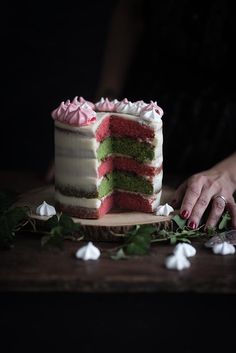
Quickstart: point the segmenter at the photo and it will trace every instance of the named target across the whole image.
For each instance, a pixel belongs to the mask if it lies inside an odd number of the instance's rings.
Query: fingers
[[[191,215],[195,205],[200,197],[203,186],[202,180],[198,179],[194,176],[189,179],[187,183],[187,186],[180,210],[180,215],[185,219],[189,219],[190,215]],[[199,207],[197,207],[196,212],[195,219],[190,219],[189,222],[190,227],[195,228],[196,228],[198,221],[199,216],[200,218],[199,210],[198,212]],[[208,200],[204,201],[205,197],[203,196],[201,201],[198,202],[206,204],[205,203],[209,202]],[[208,205],[204,205],[204,207],[207,206]]]
[[[229,212],[231,216],[231,225],[233,229],[236,229],[236,204],[233,198],[231,199],[227,202],[227,209]]]
[[[175,208],[179,208],[181,206],[181,202],[183,198],[186,191],[187,183],[187,181],[186,181],[182,183],[176,190],[173,196],[173,198],[171,202],[171,206]]]
[[[202,217],[210,203],[214,194],[213,188],[212,187],[208,187],[204,185],[197,200],[196,201],[191,211],[188,222],[188,226],[192,229],[193,229],[197,228],[202,218]],[[211,223],[217,222],[222,214],[224,210],[225,206],[225,202],[221,199],[217,198],[218,199],[214,199],[211,212],[212,214],[212,218],[215,217],[214,222],[211,218]]]
[[[205,228],[214,228],[218,223],[225,209],[228,209],[232,220],[232,227],[236,229],[236,204],[231,191],[228,186],[228,182],[224,180],[218,181],[215,177],[214,179],[208,175],[199,174],[194,175],[186,181],[180,185],[174,194],[173,199],[171,203],[174,208],[180,207],[180,213],[181,217],[187,220],[187,226],[192,229],[194,229],[198,227],[206,210],[209,206],[209,215],[206,222]],[[227,203],[220,197],[216,196],[222,195],[227,199]]]
[[[225,209],[226,205],[225,201],[219,197],[218,198],[217,196],[213,198],[212,203],[211,210],[208,217],[205,228],[213,228],[216,226],[220,219]]]

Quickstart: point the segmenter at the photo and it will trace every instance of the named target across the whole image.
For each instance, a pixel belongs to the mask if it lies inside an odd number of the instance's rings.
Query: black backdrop
[[[48,164],[53,157],[53,122],[50,115],[51,111],[63,100],[79,95],[92,99],[96,91],[99,72],[110,15],[115,1],[95,1],[87,0],[83,2],[65,2],[61,3],[33,1],[10,2],[1,7],[1,37],[2,77],[1,142],[1,168],[16,169],[30,169],[42,173],[47,169]]]

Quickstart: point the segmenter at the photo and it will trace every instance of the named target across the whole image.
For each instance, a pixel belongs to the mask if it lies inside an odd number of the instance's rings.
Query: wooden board
[[[169,224],[172,216],[157,216],[153,214],[143,213],[134,211],[120,210],[114,210],[99,219],[87,219],[73,218],[74,222],[79,223],[82,225],[86,239],[99,240],[117,240],[118,237],[122,237],[122,234],[135,225],[140,224],[155,224],[158,228],[162,227],[166,228]],[[54,205],[54,186],[46,186],[40,188],[34,189],[26,193],[21,195],[16,205],[19,206],[28,206],[31,211],[30,217],[38,221],[45,221],[50,217],[36,215],[36,208],[44,201],[51,205]],[[170,201],[173,190],[165,186],[162,193],[161,204],[163,204]]]

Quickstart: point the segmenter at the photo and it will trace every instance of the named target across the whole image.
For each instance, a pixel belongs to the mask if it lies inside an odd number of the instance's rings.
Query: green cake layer
[[[114,171],[109,173],[102,179],[101,183],[98,187],[98,190],[94,190],[93,192],[88,192],[81,190],[79,190],[74,187],[62,185],[56,183],[56,188],[63,194],[67,196],[71,196],[80,198],[84,197],[89,198],[101,198],[112,192],[113,190],[118,189],[126,190],[132,192],[136,192],[148,195],[153,195],[153,187],[152,183],[148,180],[141,176],[136,175],[133,173],[118,171]]]
[[[115,189],[119,189],[126,190],[132,192],[137,192],[145,194],[150,195],[153,193],[153,187],[151,183],[146,179],[144,177],[135,175],[127,172],[114,171],[112,172],[107,174],[103,179],[98,189],[99,193],[98,195],[100,199],[101,198],[105,196]]]
[[[150,161],[154,159],[154,146],[148,143],[139,141],[129,138],[108,137],[100,144],[97,153],[98,158],[100,161],[105,159],[108,155],[115,154],[121,154],[129,156],[136,159],[137,161],[142,163]]]

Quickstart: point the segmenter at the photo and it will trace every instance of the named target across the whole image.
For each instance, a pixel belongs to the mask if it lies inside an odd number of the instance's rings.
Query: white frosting
[[[155,194],[154,200],[152,204],[152,210],[156,209],[156,208],[160,203],[161,198],[162,194],[162,189],[159,193]]]
[[[159,205],[156,210],[155,213],[156,215],[161,216],[167,216],[172,212],[175,210],[167,203],[163,205]]]
[[[188,259],[184,256],[179,253],[175,254],[174,254],[167,257],[165,261],[165,264],[168,269],[175,269],[179,271],[190,267],[190,263]]]
[[[76,207],[94,208],[96,209],[100,207],[101,205],[101,200],[96,198],[82,198],[71,196],[66,196],[62,194],[57,190],[55,193],[55,199],[59,202],[61,203],[69,206],[70,205]]]
[[[216,254],[224,255],[233,254],[235,253],[235,247],[231,244],[225,241],[223,242],[218,244],[214,244],[212,248],[213,253]]]
[[[116,99],[115,99],[110,102],[116,105],[119,104],[119,101]]]
[[[152,110],[145,110],[145,109],[141,111],[140,115],[140,119],[141,118],[147,121],[157,121],[161,120],[162,115],[158,113],[156,109],[154,108],[150,109]]]
[[[57,190],[55,192],[55,200],[56,200],[61,203],[69,206],[90,208],[94,208],[96,209],[100,207],[103,199],[104,199],[108,196],[107,195],[103,198],[101,200],[97,198],[89,198],[91,199],[85,198],[79,198],[72,196],[66,196],[62,194]],[[156,208],[160,203],[162,193],[162,189],[161,191],[157,193],[153,196],[154,195],[147,197],[149,196],[142,195],[145,199],[149,200],[150,198],[152,201],[152,210],[156,209]],[[121,191],[126,192],[128,191],[121,190],[117,190],[121,192],[123,192]],[[132,194],[132,191],[127,193],[130,193]]]
[[[100,257],[101,253],[99,249],[98,248],[94,246],[92,242],[89,242],[88,244],[84,246],[77,250],[76,254],[75,254],[78,259],[87,260],[96,260]]]
[[[173,252],[174,254],[178,254],[182,255],[186,257],[191,257],[196,255],[196,249],[191,245],[187,243],[178,243],[175,247]]]
[[[131,102],[126,99],[125,99],[116,104],[115,108],[116,112],[125,114],[129,114],[129,109],[131,109],[127,106],[132,104],[132,102]]]
[[[56,210],[55,210],[54,206],[50,205],[45,201],[43,201],[43,203],[39,205],[36,209],[36,214],[42,216],[52,216],[56,214]]]

